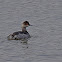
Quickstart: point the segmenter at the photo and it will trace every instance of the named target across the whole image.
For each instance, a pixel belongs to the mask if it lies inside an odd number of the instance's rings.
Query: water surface
[[[62,62],[62,0],[0,0],[0,62]],[[27,20],[33,25],[32,27],[28,27],[27,29],[30,34],[32,37],[30,39],[26,40],[23,40],[28,42],[23,43],[22,42],[21,44],[22,40],[10,40],[12,41],[7,40],[7,36],[15,31],[21,30],[21,23],[24,21]]]

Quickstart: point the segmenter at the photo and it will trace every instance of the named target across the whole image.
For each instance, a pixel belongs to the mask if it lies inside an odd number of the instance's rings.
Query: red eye
[[[27,23],[26,25],[28,25]]]

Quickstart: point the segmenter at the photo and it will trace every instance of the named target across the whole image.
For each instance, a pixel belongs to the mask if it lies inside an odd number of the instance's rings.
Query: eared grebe
[[[24,21],[22,24],[22,31],[14,32],[14,33],[9,35],[8,38],[8,40],[18,40],[28,38],[30,38],[30,36],[26,29],[26,27],[31,26],[28,21]]]

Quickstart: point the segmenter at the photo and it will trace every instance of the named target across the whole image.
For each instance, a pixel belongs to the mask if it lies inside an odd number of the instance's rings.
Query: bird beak
[[[32,25],[28,24],[30,25],[28,26],[34,26]]]

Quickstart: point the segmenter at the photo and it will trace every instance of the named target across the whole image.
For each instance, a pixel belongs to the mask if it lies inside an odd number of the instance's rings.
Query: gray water
[[[0,62],[62,62],[62,0],[0,0]],[[24,21],[27,20],[31,23],[30,24],[34,25],[32,27],[28,27],[27,29],[31,36],[31,38],[26,40],[7,40],[7,36],[15,31],[17,31],[21,30],[21,23]]]

